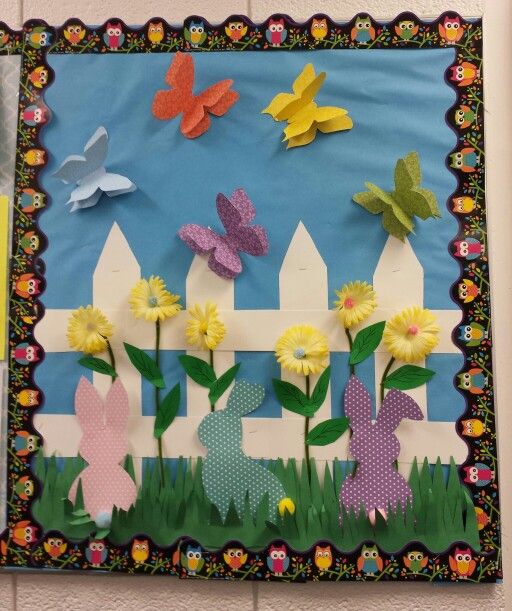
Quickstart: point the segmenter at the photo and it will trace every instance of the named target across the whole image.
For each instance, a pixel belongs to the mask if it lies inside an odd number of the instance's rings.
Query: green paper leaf
[[[178,357],[182,366],[191,379],[200,385],[210,389],[217,378],[213,369],[207,362],[197,357],[189,355],[182,355]]]
[[[413,365],[405,365],[390,374],[384,381],[384,387],[388,389],[394,388],[401,390],[409,390],[420,386],[428,382],[435,374],[435,372],[426,368],[420,367]]]
[[[84,509],[78,509],[72,512],[73,517],[74,516],[79,517],[87,516],[90,517],[88,512]],[[63,500],[65,500],[64,498]]]
[[[330,378],[330,366],[328,366],[323,372],[320,376],[314,389],[310,399],[310,404],[315,407],[316,410],[318,410],[325,400],[329,384]]]
[[[89,523],[93,523],[93,521],[89,515],[88,513],[87,516],[84,516],[70,521],[71,526],[72,525],[80,525]]]
[[[316,446],[324,446],[334,442],[342,436],[349,427],[349,419],[346,417],[340,417],[322,422],[313,428],[309,433],[306,439],[306,444]]]
[[[156,439],[159,439],[168,428],[175,418],[180,406],[180,385],[178,382],[164,398],[156,415],[153,434]]]
[[[317,410],[311,403],[303,391],[293,384],[279,379],[273,379],[273,384],[276,395],[283,408],[306,417],[312,417]]]
[[[95,536],[96,539],[102,539],[108,536],[110,532],[110,528],[105,528],[97,531],[94,536]]]
[[[354,340],[350,355],[349,364],[354,365],[359,364],[371,355],[378,346],[381,341],[385,325],[385,321],[381,321],[365,328],[358,332]]]
[[[165,385],[162,374],[155,360],[150,357],[142,350],[132,345],[125,342],[124,347],[131,362],[143,377],[158,388],[165,388]]]
[[[239,369],[241,364],[237,363],[223,374],[216,380],[210,385],[209,397],[210,402],[213,406],[224,393],[233,381]]]
[[[78,363],[87,368],[96,372],[106,375],[110,376],[115,379],[117,377],[117,373],[111,365],[102,359],[94,357],[84,357],[79,359]]]

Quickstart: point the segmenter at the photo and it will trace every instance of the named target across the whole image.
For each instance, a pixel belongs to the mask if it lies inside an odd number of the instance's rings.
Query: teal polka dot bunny
[[[242,417],[254,411],[264,399],[264,387],[241,380],[236,382],[231,392],[225,409],[208,414],[202,421],[198,429],[198,435],[201,442],[208,450],[207,456],[203,463],[202,478],[205,491],[210,500],[218,509],[223,520],[225,519],[232,499],[239,516],[243,514],[247,492],[251,509],[254,517],[263,496],[268,493],[269,503],[269,520],[275,522],[278,512],[284,514],[285,509],[293,514],[295,508],[292,500],[286,497],[285,491],[279,479],[265,468],[245,455],[241,447],[242,441]]]

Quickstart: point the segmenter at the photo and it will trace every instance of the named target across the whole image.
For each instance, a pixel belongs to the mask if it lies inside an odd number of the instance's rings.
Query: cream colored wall
[[[502,508],[505,517],[504,548],[505,573],[509,578],[504,585],[452,585],[438,586],[426,584],[342,584],[320,583],[303,585],[206,582],[159,578],[91,575],[0,574],[0,609],[6,611],[53,610],[79,611],[178,610],[265,610],[338,609],[390,611],[394,609],[447,611],[453,609],[492,611],[512,608],[512,563],[510,557],[511,506],[512,502],[511,478],[507,468],[512,462],[512,379],[509,369],[512,359],[512,326],[509,321],[512,310],[512,115],[510,101],[512,94],[512,6],[510,0],[343,0],[323,2],[312,0],[220,0],[209,2],[202,0],[130,0],[0,0],[0,20],[18,28],[28,18],[43,18],[54,25],[70,17],[80,17],[85,23],[100,23],[112,16],[119,16],[128,23],[141,23],[155,15],[176,23],[192,13],[201,15],[214,23],[233,13],[245,14],[256,20],[263,20],[273,12],[286,12],[299,21],[316,12],[325,12],[335,19],[349,18],[361,10],[368,11],[375,17],[392,17],[404,10],[412,10],[420,16],[434,16],[449,8],[467,16],[484,15],[485,27],[486,134],[489,224],[493,293],[495,365],[498,388]]]

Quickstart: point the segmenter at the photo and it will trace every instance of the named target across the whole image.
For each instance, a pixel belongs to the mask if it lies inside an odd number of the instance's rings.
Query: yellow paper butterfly
[[[287,120],[288,125],[284,130],[284,141],[288,142],[287,148],[306,145],[313,141],[318,130],[324,133],[328,133],[351,129],[353,125],[352,119],[348,116],[348,111],[340,107],[330,106],[318,107],[314,99],[325,79],[326,73],[322,72],[317,75],[312,64],[307,64],[293,83],[293,93],[280,93],[275,96],[268,106],[261,112],[269,114],[277,121]]]

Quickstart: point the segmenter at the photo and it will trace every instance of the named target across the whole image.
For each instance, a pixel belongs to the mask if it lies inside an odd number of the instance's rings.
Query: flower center
[[[302,348],[296,348],[293,353],[295,358],[299,359],[303,359],[306,355],[306,353],[304,349]]]
[[[96,326],[94,323],[90,322],[88,322],[86,326],[86,330],[91,333],[96,331]]]
[[[207,322],[201,322],[199,328],[200,332],[204,334],[207,334],[208,329],[208,325]]]
[[[348,309],[352,309],[354,306],[355,305],[354,300],[352,297],[348,297],[344,300],[343,304],[344,308]]]
[[[413,324],[408,327],[407,332],[408,335],[416,336],[417,335],[419,331],[419,327],[418,326]]]
[[[151,296],[148,301],[150,307],[155,307],[158,305],[158,301],[157,297],[153,296]]]

